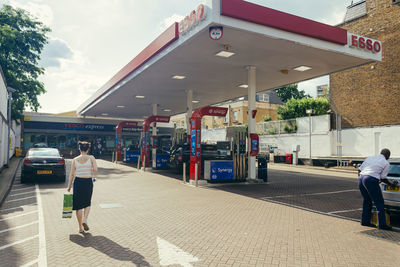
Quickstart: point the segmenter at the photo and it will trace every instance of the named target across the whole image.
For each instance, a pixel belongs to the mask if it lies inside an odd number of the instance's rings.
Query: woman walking
[[[90,147],[90,143],[80,141],[78,145],[81,154],[73,159],[69,179],[68,187],[67,191],[70,192],[73,183],[73,208],[76,212],[79,228],[79,233],[83,233],[89,230],[88,222],[87,222],[91,204],[91,200],[93,189],[93,184],[92,177],[94,172],[97,172],[97,166],[96,161],[94,157],[88,154]]]

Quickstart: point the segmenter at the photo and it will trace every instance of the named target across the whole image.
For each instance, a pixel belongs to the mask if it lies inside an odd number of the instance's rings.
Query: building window
[[[233,112],[233,121],[237,122],[238,120],[238,111],[234,111],[236,112]]]
[[[259,94],[258,99],[259,102],[269,102],[269,94]]]

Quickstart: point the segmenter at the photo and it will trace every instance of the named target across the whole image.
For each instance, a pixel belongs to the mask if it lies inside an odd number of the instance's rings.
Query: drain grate
[[[374,229],[370,230],[362,231],[361,234],[365,234],[373,237],[396,243],[400,245],[400,231],[396,230],[388,231],[376,229]]]

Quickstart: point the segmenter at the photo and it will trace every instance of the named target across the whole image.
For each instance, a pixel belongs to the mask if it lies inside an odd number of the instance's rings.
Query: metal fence
[[[291,119],[289,120],[271,121],[267,122],[259,123],[256,124],[256,132],[260,135],[277,135],[284,134],[297,133],[298,125],[297,127],[296,119]]]

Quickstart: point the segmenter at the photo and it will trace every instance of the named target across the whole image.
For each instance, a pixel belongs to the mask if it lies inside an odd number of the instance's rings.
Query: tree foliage
[[[8,86],[17,90],[13,94],[12,115],[13,119],[20,118],[25,108],[28,107],[35,111],[40,107],[37,96],[46,92],[43,83],[37,80],[39,76],[44,73],[44,69],[39,67],[38,63],[42,49],[47,42],[47,38],[46,34],[51,31],[44,24],[31,17],[29,13],[22,9],[12,7],[8,5],[4,5],[0,10],[0,64],[3,70],[6,82]]]
[[[281,100],[285,103],[292,98],[297,99],[308,98],[312,97],[310,95],[306,94],[304,90],[299,91],[298,89],[298,85],[296,84],[291,84],[293,85],[289,85],[285,86],[275,89],[275,91]]]
[[[304,117],[309,115],[306,112],[307,109],[313,109],[313,115],[322,115],[327,114],[330,108],[329,101],[325,98],[307,98],[297,99],[291,98],[293,99],[288,100],[283,107],[278,107],[277,113],[280,115],[281,119],[285,120],[300,117]]]

